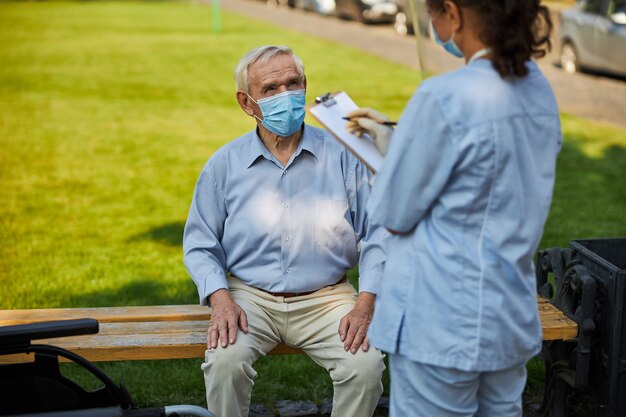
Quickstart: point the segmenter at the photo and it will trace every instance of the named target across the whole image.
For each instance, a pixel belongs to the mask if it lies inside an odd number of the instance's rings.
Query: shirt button
[[[287,203],[283,203],[283,207],[288,208],[289,206],[289,204]]]
[[[286,236],[288,237],[285,237],[285,241],[288,242],[291,240],[290,236]]]
[[[285,273],[289,274],[291,271],[288,267],[286,270],[285,268]]]

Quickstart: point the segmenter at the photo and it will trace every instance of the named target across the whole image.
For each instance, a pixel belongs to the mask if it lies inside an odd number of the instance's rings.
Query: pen
[[[398,123],[394,121],[385,121],[381,123],[380,124],[388,126],[394,126]],[[342,119],[350,121],[352,119],[349,117],[342,117]]]

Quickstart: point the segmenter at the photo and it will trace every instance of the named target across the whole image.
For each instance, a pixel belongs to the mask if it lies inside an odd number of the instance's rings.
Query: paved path
[[[313,35],[361,49],[389,60],[417,69],[418,65],[416,41],[413,37],[402,37],[395,33],[390,25],[366,25],[286,8],[268,8],[263,0],[221,0],[223,9],[260,20],[266,21],[289,29]],[[582,117],[626,128],[626,82],[620,79],[584,74],[567,75],[556,66],[557,56],[554,52],[538,62],[553,86],[559,106],[562,111]],[[445,69],[449,59],[444,51],[435,48],[440,63]]]

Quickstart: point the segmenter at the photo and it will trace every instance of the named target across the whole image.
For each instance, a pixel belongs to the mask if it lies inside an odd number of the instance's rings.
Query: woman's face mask
[[[268,97],[256,101],[248,95],[249,98],[259,106],[263,116],[262,120],[255,116],[266,129],[282,137],[286,137],[292,135],[301,127],[305,117],[305,89],[299,90],[287,91]]]
[[[448,52],[456,57],[460,58],[465,57],[463,53],[458,47],[454,41],[454,31],[448,41],[444,42],[440,39],[431,19],[430,24],[431,33],[433,34],[435,42],[442,47]]]

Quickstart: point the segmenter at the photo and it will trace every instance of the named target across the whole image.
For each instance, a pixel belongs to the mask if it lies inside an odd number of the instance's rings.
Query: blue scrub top
[[[369,336],[375,346],[388,352],[401,354],[416,362],[466,371],[486,371],[506,369],[524,362],[540,351],[542,337],[537,308],[533,260],[550,207],[555,175],[555,163],[562,141],[558,109],[551,87],[534,62],[528,62],[529,76],[503,80],[487,60],[479,59],[457,71],[425,81],[416,92],[401,117],[382,168],[377,176],[368,206],[371,221],[404,234],[393,237],[389,244],[387,260]]]

